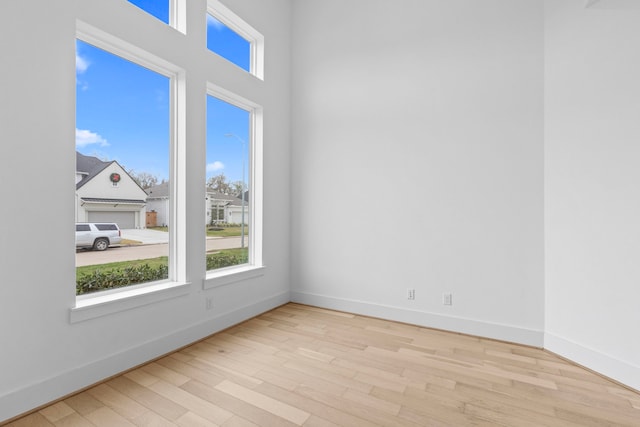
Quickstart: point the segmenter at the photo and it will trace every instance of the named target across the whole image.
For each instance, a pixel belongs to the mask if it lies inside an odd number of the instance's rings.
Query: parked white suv
[[[119,244],[122,239],[120,229],[116,223],[76,223],[76,248],[90,248],[99,251],[105,251],[110,245]]]

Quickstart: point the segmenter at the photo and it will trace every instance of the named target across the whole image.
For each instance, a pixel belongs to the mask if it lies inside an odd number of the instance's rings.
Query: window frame
[[[186,75],[185,70],[168,61],[82,21],[77,20],[75,38],[91,45],[169,78],[170,83],[169,122],[169,174],[170,178],[169,195],[169,252],[168,257],[169,277],[164,280],[132,285],[116,289],[75,296],[75,305],[70,311],[70,322],[73,323],[136,307],[189,293],[186,269],[186,222],[178,220],[186,210],[186,167],[183,163],[186,157]]]
[[[224,5],[218,0],[207,0],[207,14],[211,15],[223,24],[243,38],[250,44],[250,66],[249,73],[261,80],[264,80],[264,36],[254,28]],[[217,54],[215,51],[209,51]]]
[[[258,104],[219,86],[207,81],[206,96],[211,96],[249,112],[249,141],[247,141],[249,157],[248,178],[248,190],[249,194],[248,203],[249,220],[248,225],[250,231],[248,237],[249,263],[206,271],[205,277],[203,281],[203,289],[209,289],[230,284],[250,278],[261,276],[264,268],[263,257],[263,128],[263,108]]]
[[[147,10],[127,0],[130,5],[144,12],[151,17],[157,20],[163,24],[171,27],[185,34],[186,34],[186,30],[187,0],[167,0],[168,4],[168,22],[163,21],[152,14]]]

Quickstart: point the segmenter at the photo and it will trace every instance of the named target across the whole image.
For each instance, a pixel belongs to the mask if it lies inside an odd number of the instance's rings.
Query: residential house
[[[169,214],[170,210],[169,197],[169,182],[164,182],[162,183],[151,187],[146,190],[147,198],[146,196],[147,206],[146,208],[148,213],[155,213],[155,217],[152,226],[159,226],[164,227],[169,225]]]
[[[76,151],[76,187],[75,216],[76,222],[115,222],[122,229],[145,228],[145,210],[147,194],[117,161],[103,161],[93,156],[88,156]]]
[[[240,224],[244,221],[245,225],[249,223],[249,215],[250,211],[249,204],[248,192],[245,192],[244,202],[240,195],[232,195],[220,193],[207,188],[206,193],[207,208],[206,219],[206,224],[212,224],[224,222],[234,224]]]
[[[242,223],[243,218],[242,211],[244,205],[244,218],[245,224],[249,224],[249,213],[248,192],[245,193],[245,199],[244,204],[240,196],[221,193],[206,187],[205,194],[205,225],[209,225],[219,223],[229,223],[238,224]],[[167,226],[169,217],[169,183],[165,182],[146,189],[147,197],[147,212],[155,213],[155,225],[160,226]]]

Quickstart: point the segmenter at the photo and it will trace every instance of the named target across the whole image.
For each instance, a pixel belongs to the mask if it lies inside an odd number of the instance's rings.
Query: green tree
[[[230,193],[236,195],[241,196],[242,192],[243,192],[244,186],[242,181],[236,181],[230,184],[231,189]]]
[[[227,181],[227,177],[222,173],[211,177],[207,181],[207,187],[217,192],[224,194],[228,194],[232,193],[232,188],[231,184]]]
[[[150,173],[144,172],[137,173],[133,170],[129,170],[128,173],[132,178],[135,181],[144,189],[147,189],[154,186],[158,184],[158,178]]]

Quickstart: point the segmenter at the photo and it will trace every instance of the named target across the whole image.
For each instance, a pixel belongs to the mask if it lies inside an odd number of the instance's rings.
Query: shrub
[[[121,266],[114,266],[103,268],[96,268],[87,273],[81,273],[77,276],[76,283],[76,291],[77,295],[128,286],[131,285],[166,279],[168,278],[168,267],[165,259],[164,263],[151,265],[147,263]],[[247,249],[231,249],[208,255],[206,258],[206,269],[210,270],[247,263],[248,261],[248,253]]]
[[[241,224],[237,223],[219,222],[218,222],[214,224],[210,224],[208,227],[209,229],[216,228],[224,228],[241,227]]]
[[[246,252],[240,253],[229,253],[222,252],[208,255],[207,254],[206,263],[206,269],[211,270],[231,266],[247,263],[248,261],[248,256]]]
[[[122,287],[135,284],[165,279],[168,277],[168,265],[160,265],[156,267],[152,267],[148,264],[141,265],[129,266],[122,268],[116,268],[108,270],[96,270],[89,274],[84,274],[77,278],[76,283],[76,289],[77,295],[104,290]]]

